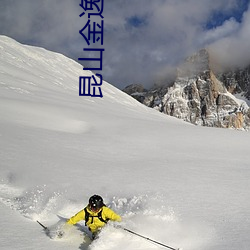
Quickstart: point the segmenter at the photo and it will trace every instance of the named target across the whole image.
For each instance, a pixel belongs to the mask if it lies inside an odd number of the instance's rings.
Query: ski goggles
[[[96,206],[90,205],[89,207],[91,211],[96,212],[100,210],[102,208],[100,208]]]

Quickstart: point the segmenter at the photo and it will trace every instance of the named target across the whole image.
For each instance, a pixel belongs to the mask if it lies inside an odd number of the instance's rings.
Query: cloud
[[[75,34],[73,37],[74,30],[77,29],[76,21],[77,17],[77,5],[71,4],[67,1],[63,0],[62,1],[54,0],[33,1],[31,0],[15,1],[1,0],[0,5],[0,28],[1,34],[6,34],[23,41],[30,41],[30,43],[43,44],[46,46],[53,46],[64,43],[69,37],[74,40]]]
[[[182,60],[199,49],[210,45],[214,52],[228,61],[226,48],[235,48],[238,44],[242,46],[240,55],[246,53],[245,48],[249,50],[247,38],[249,42],[249,13],[246,12],[241,22],[233,14],[242,7],[237,0],[199,0],[153,0],[104,0],[104,43],[103,66],[102,74],[104,79],[121,88],[131,83],[141,83],[148,87],[154,83],[168,78],[168,73]],[[41,46],[62,53],[75,59],[84,56],[83,48],[89,47],[79,33],[88,20],[86,15],[79,17],[82,11],[79,0],[70,1],[66,0],[45,0],[41,1],[25,0],[20,1],[0,0],[0,33],[10,36],[21,42]],[[218,15],[225,19],[221,24],[217,21]],[[213,23],[213,28],[208,30],[208,25]],[[93,21],[98,22],[98,18],[93,17]],[[93,47],[101,47],[97,42]]]
[[[228,20],[224,21],[224,23],[220,26],[216,26],[218,27],[208,30],[204,31],[204,33],[201,37],[200,42],[202,44],[210,44],[216,41],[220,40],[233,34],[237,33],[240,27],[240,25],[233,17]]]
[[[249,57],[250,45],[249,41],[250,39],[250,9],[244,13],[241,23],[238,23],[238,27],[224,37],[220,39],[215,40],[214,42],[210,44],[210,50],[214,56],[216,61],[220,64],[224,65],[225,67],[246,66],[250,64],[250,55]],[[225,28],[226,24],[220,29]]]

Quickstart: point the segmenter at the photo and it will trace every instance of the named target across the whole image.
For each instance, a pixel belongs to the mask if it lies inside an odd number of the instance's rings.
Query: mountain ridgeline
[[[184,120],[193,124],[212,127],[243,129],[249,130],[250,126],[250,109],[248,105],[250,98],[250,66],[242,69],[227,70],[222,72],[214,69],[210,59],[209,53],[206,49],[202,49],[197,53],[186,59],[185,61],[177,70],[176,78],[171,85],[167,85],[155,86],[149,90],[144,89],[142,85],[133,84],[126,87],[123,91],[132,96],[139,101],[149,107],[154,108],[164,113]]]

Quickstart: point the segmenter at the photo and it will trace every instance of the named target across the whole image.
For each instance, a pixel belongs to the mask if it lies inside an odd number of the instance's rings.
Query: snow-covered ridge
[[[82,66],[73,60],[64,56],[61,54],[49,51],[39,47],[23,45],[8,37],[4,36],[0,36],[0,68],[1,78],[0,83],[3,87],[8,88],[18,93],[33,94],[41,89],[43,90],[38,95],[42,95],[45,90],[47,90],[46,95],[51,92],[52,88],[58,92],[63,92],[68,94],[69,90],[75,95],[77,96],[79,87],[78,82],[79,81],[78,76],[93,76],[92,72],[88,70],[83,70]],[[138,106],[138,103],[134,102],[134,100],[126,95],[122,92],[108,83],[104,81],[103,82],[104,99],[114,102],[119,102],[126,105],[134,106]],[[89,99],[93,102],[95,98]],[[16,78],[19,81],[15,81]]]
[[[104,98],[78,97],[79,89],[79,76],[92,76],[92,72],[83,70],[82,66],[74,61],[60,54],[56,53],[37,47],[23,45],[10,38],[4,36],[0,36],[0,71],[1,105],[0,109],[5,113],[1,119],[14,120],[21,124],[41,128],[76,133],[80,133],[89,129],[90,125],[82,118],[69,108],[70,103],[67,104],[69,95],[74,98],[72,105],[84,105],[89,102],[99,106],[106,102],[111,105],[121,105],[131,109],[141,106],[141,109],[145,110],[145,108],[133,99],[103,80],[102,90],[104,94]],[[62,112],[55,106],[50,105],[58,99],[63,100],[65,107]],[[3,110],[8,109],[8,114]]]

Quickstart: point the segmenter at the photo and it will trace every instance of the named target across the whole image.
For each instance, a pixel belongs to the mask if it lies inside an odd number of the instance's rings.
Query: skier
[[[106,223],[110,220],[119,222],[121,221],[121,217],[112,210],[110,208],[106,207],[101,196],[97,195],[94,195],[89,198],[89,203],[86,207],[70,218],[67,222],[67,224],[71,225],[75,224],[81,220],[85,220],[85,224],[89,229],[92,233],[92,238],[94,239],[97,235],[101,228],[105,226]]]

